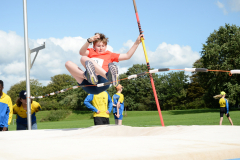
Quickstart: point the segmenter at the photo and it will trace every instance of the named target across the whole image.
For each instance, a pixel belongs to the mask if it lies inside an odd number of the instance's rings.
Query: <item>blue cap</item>
[[[27,94],[25,90],[23,90],[19,93],[19,97],[22,99],[26,99],[26,96]]]

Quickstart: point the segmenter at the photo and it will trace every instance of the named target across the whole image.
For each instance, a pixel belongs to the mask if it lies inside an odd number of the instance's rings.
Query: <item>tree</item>
[[[123,92],[125,99],[124,103],[128,110],[157,110],[156,106],[155,101],[153,94],[152,87],[150,81],[149,75],[147,73],[146,75],[140,76],[139,77],[134,79],[126,80],[120,82],[124,87]],[[143,64],[142,65],[138,64],[136,64],[129,68],[128,71],[124,74],[120,75],[120,78],[126,78],[130,75],[136,74],[149,71],[148,70],[147,65]],[[153,79],[157,78],[157,74],[152,74],[153,78]]]
[[[77,83],[75,79],[71,76],[66,74],[58,74],[60,75],[56,75],[52,77],[51,76],[51,81],[47,86],[43,87],[44,92],[44,96],[45,94],[49,94],[53,92],[59,91],[63,89],[67,88],[67,86],[73,86],[77,85]],[[58,102],[64,98],[62,93],[58,95],[52,96],[46,99],[51,100],[49,99],[53,100],[54,99],[58,101]]]
[[[9,91],[7,93],[11,98],[13,102],[14,103],[17,99],[19,96],[19,94],[22,90],[26,90],[26,81],[19,81],[21,82],[14,84],[16,85],[11,86]],[[43,93],[43,89],[42,84],[37,81],[39,80],[31,79],[30,80],[30,88],[31,96],[41,96]]]
[[[199,80],[199,75],[197,73],[193,73],[191,77],[190,75],[190,84],[188,86],[187,92],[187,96],[188,102],[192,102],[196,99],[198,98],[202,98],[205,92],[203,88],[201,86]],[[199,62],[201,60],[197,60],[193,65],[195,66],[200,65]],[[202,68],[200,67],[195,67],[198,68]]]
[[[210,35],[207,39],[206,44],[203,44],[203,48],[201,52],[202,58],[201,56],[200,62],[204,68],[208,68],[210,70],[229,70],[240,69],[240,28],[235,25],[230,26],[229,24],[225,24],[225,26],[221,26],[216,32],[216,30],[212,33]],[[240,76],[236,74],[231,76],[227,73],[221,72],[209,72],[207,73],[198,73],[200,80],[201,86],[205,89],[206,93],[204,97],[205,103],[207,103],[209,107],[219,107],[218,102],[214,101],[212,97],[217,94],[224,90],[228,96],[230,105],[235,104],[240,101],[240,92],[239,88],[240,88],[239,82]]]
[[[187,84],[188,80],[188,75],[185,75],[183,71],[179,72],[171,72],[167,74],[159,75],[158,79],[154,80],[156,81],[156,87],[157,93],[161,103],[161,108],[167,110],[172,109],[182,109],[178,107],[182,106],[181,105],[186,103]]]

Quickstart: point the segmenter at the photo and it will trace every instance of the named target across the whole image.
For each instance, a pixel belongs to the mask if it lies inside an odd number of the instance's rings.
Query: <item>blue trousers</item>
[[[17,130],[27,130],[28,129],[27,124],[25,124],[17,123]],[[37,123],[35,122],[33,123],[32,124],[32,130],[37,130]]]

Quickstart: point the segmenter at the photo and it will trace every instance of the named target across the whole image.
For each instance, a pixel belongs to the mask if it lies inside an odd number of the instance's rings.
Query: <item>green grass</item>
[[[162,114],[165,126],[174,125],[219,125],[220,114],[219,113],[219,109],[198,109],[196,110],[180,110],[166,111],[162,111]],[[54,129],[77,128],[84,128],[89,127],[94,125],[93,120],[94,119],[90,119],[92,112],[86,111],[73,111],[73,113],[63,120],[59,121],[51,122],[40,122],[41,118],[46,117],[51,111],[41,111],[37,113],[37,121],[38,129]],[[139,127],[158,126],[162,126],[160,120],[159,116],[158,111],[127,111],[127,116],[123,118],[123,125]],[[240,120],[239,116],[240,114],[240,110],[230,110],[230,116],[232,120],[234,125],[240,125]],[[230,125],[228,120],[225,116],[223,120],[223,125]],[[9,127],[9,130],[16,130],[16,125],[12,123]],[[110,118],[110,124],[114,124],[115,121],[111,113]],[[12,117],[15,119],[15,116]]]

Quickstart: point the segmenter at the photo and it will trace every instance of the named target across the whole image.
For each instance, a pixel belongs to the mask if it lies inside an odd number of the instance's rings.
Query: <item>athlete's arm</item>
[[[84,56],[88,56],[89,52],[88,50],[87,50],[90,44],[87,40],[85,43],[81,48],[79,52],[80,55]],[[92,42],[101,37],[99,36],[101,35],[97,34],[92,37],[88,39],[90,40],[88,41]]]
[[[227,100],[228,99],[225,99],[227,112],[226,114],[229,113],[229,104]]]
[[[120,105],[120,101],[118,101],[117,106],[116,110],[117,108],[117,115],[116,115],[119,119],[120,116],[119,111]]]
[[[89,94],[85,99],[84,101],[84,105],[89,109],[94,112],[99,113],[97,109],[90,103],[93,99],[93,94]]]
[[[12,101],[13,100],[9,99],[8,104],[10,110],[9,115],[8,124],[9,126],[12,120],[13,110],[13,108]]]
[[[108,114],[111,113],[113,105],[112,100],[109,94],[108,95]]]
[[[142,36],[144,40],[144,35],[142,34],[140,35],[139,35],[137,39],[133,45],[128,52],[124,54],[120,54],[119,59],[117,60],[121,61],[130,59],[135,52],[141,42],[141,38]]]

